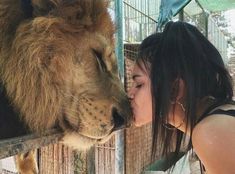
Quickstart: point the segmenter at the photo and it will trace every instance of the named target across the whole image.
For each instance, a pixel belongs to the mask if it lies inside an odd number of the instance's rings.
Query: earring
[[[185,116],[181,123],[177,126],[171,126],[170,124],[166,123],[162,123],[163,127],[165,127],[167,129],[171,130],[175,130],[182,126],[184,124],[185,120],[186,117]],[[185,106],[184,108],[183,104],[178,101],[175,102],[180,105],[184,113],[186,111]]]
[[[185,108],[182,103],[181,103],[178,101],[175,102],[180,105],[183,111],[185,112]]]

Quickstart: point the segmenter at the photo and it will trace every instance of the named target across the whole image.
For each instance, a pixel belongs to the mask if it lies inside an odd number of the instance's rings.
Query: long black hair
[[[160,146],[162,151],[162,155],[166,156],[173,151],[178,155],[184,139],[183,132],[176,130],[168,130],[163,126],[163,122],[168,119],[169,109],[172,102],[176,102],[176,97],[173,96],[178,93],[179,83],[176,83],[178,79],[182,79],[186,90],[184,100],[185,114],[186,119],[185,121],[190,129],[191,134],[193,129],[197,123],[196,110],[197,103],[203,98],[207,96],[211,96],[215,98],[217,104],[225,103],[232,100],[233,93],[231,77],[226,69],[221,56],[217,50],[200,32],[196,27],[185,22],[168,22],[165,27],[162,33],[158,34],[154,34],[145,39],[140,46],[138,62],[145,62],[144,65],[150,64],[150,66],[144,66],[150,70],[153,106],[152,137],[153,138],[152,153],[153,157],[155,156]],[[191,149],[191,135],[188,143],[188,149]]]

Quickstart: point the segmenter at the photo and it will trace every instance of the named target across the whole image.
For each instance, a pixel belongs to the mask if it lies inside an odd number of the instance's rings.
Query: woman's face
[[[152,104],[151,85],[149,75],[146,69],[143,69],[143,70],[136,64],[134,67],[132,74],[133,84],[128,93],[129,97],[131,100],[131,105],[133,112],[135,126],[141,126],[148,123],[152,121]]]

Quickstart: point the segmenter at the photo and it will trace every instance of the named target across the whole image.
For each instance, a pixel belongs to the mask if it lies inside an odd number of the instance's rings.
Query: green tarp
[[[174,16],[192,0],[161,0],[160,11],[158,19],[158,28],[160,28],[168,21]],[[229,10],[230,9],[234,9],[235,7],[235,0],[196,0],[200,5],[202,8],[208,11],[212,12]]]
[[[235,0],[198,0],[199,4],[205,9],[212,12],[221,11],[229,10],[235,8]]]

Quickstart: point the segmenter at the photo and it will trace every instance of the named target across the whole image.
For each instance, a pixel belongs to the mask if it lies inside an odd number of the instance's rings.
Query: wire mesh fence
[[[144,38],[150,34],[151,34],[156,31],[157,15],[158,17],[160,2],[159,0],[148,0],[150,1],[143,0],[145,1],[139,0],[126,0],[123,5],[124,7],[124,41],[127,42],[131,43],[136,42],[140,42]]]

